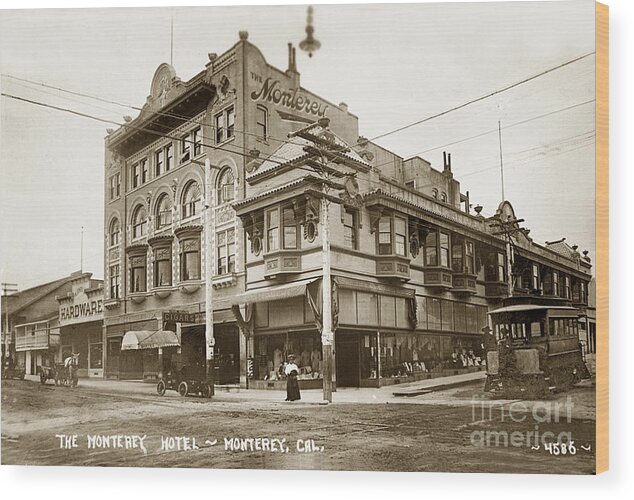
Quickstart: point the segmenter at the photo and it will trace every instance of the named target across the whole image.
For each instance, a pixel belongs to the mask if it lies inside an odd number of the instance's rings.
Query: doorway
[[[360,387],[359,372],[359,337],[356,335],[337,334],[335,338],[336,362],[336,381],[338,387]]]

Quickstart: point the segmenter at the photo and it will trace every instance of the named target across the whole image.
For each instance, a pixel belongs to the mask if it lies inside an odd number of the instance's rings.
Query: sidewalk
[[[473,384],[484,380],[486,373],[482,371],[413,382],[376,388],[338,388],[333,395],[333,402],[340,403],[375,404],[398,403],[416,403],[416,395],[463,385]],[[125,381],[83,378],[79,380],[79,389],[95,390],[104,393],[156,396],[156,385],[139,381]],[[283,402],[285,395],[285,391],[275,390],[265,390],[245,389],[232,386],[216,386],[214,400],[230,402],[252,401],[265,402]],[[302,401],[294,404],[309,403],[314,404],[321,403],[323,399],[322,389],[311,389],[301,391]],[[181,397],[174,391],[167,391],[164,397]],[[39,377],[27,375],[24,379],[39,382]],[[396,397],[394,393],[406,394],[410,397]],[[54,387],[49,380],[47,386]]]

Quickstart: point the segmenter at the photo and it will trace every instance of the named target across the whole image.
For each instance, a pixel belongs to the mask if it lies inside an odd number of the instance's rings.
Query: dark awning
[[[307,286],[315,280],[309,280],[301,282],[295,282],[258,289],[248,291],[236,296],[232,300],[232,305],[253,304],[253,303],[274,301],[297,297],[305,295]]]
[[[176,333],[168,330],[159,330],[157,331],[130,331],[126,332],[122,340],[121,350],[131,350],[150,349],[162,347],[167,347],[180,346],[180,342]]]

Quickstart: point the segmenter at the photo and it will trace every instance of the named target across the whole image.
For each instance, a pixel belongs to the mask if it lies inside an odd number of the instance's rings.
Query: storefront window
[[[441,337],[437,336],[402,334],[388,334],[380,333],[380,374],[381,378],[410,377],[420,374],[442,369],[441,344]],[[450,353],[446,358],[451,359]]]
[[[269,335],[260,335],[255,337],[254,375],[257,380],[281,380],[285,378],[284,371],[284,366],[289,354],[294,354],[296,363],[299,368],[298,379],[302,380],[322,378],[322,348],[319,332],[306,332],[304,333],[293,333]]]
[[[378,379],[378,361],[377,338],[377,334],[371,334],[369,335],[363,335],[361,338],[360,375],[363,379]]]
[[[441,306],[440,299],[433,298],[427,297],[427,308],[428,328],[431,330],[441,330]]]
[[[101,332],[97,332],[90,335],[89,355],[89,369],[99,369],[103,368],[103,346],[101,336]]]

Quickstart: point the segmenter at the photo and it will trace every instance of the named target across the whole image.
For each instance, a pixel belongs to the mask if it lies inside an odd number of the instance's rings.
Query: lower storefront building
[[[435,297],[417,296],[413,289],[366,282],[339,277],[334,280],[333,305],[335,369],[333,377],[338,387],[376,387],[483,369],[482,328],[487,324],[486,305],[446,300]],[[321,278],[248,291],[235,299],[235,305],[245,305],[251,320],[247,322],[240,311],[238,321],[254,333],[248,341],[250,374],[249,388],[281,388],[285,386],[284,366],[289,355],[293,355],[299,368],[298,380],[301,388],[321,388],[323,379],[322,369],[321,312]]]
[[[60,330],[57,315],[43,320],[20,324],[15,326],[15,352],[17,365],[23,366],[27,375],[38,375],[42,366],[51,366],[52,363],[59,362],[61,358],[60,345]]]
[[[71,281],[71,290],[65,295],[56,297],[59,303],[59,358],[61,362],[72,354],[78,354],[78,377],[95,377],[100,378],[104,377],[103,312],[103,283],[99,280],[93,280],[90,273],[78,273]]]
[[[168,371],[179,371],[186,367],[204,368],[206,362],[205,355],[205,311],[190,312],[186,308],[181,310],[172,309],[112,318],[106,326],[106,377],[123,380],[141,380],[153,382],[166,375]],[[220,309],[214,312],[214,349],[215,383],[221,385],[239,385],[245,370],[241,368],[240,333],[234,318],[229,309]],[[202,305],[195,305],[199,310]]]

